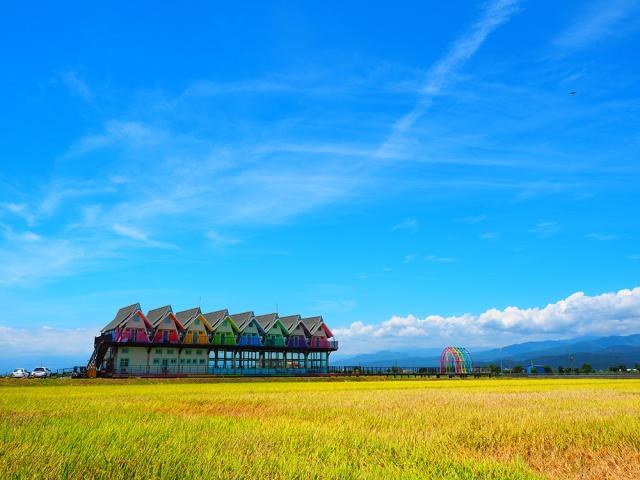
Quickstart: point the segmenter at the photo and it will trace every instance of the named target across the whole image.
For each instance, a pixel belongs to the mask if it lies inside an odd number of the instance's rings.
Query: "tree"
[[[585,374],[594,373],[594,370],[590,364],[586,363],[585,363],[581,366],[580,371],[580,372]]]
[[[558,366],[558,373],[561,374],[565,373],[565,371],[563,367],[562,366]]]
[[[494,364],[489,364],[488,367],[490,370],[492,374],[497,374],[501,372],[500,369],[500,367]]]
[[[523,373],[524,369],[522,366],[518,365],[516,366],[514,366],[512,372],[518,374]]]
[[[544,369],[544,373],[549,374],[553,373],[553,371],[551,367],[549,366],[544,366],[543,369]]]
[[[635,369],[638,370],[640,370],[640,363],[636,363],[635,365]]]
[[[536,367],[532,367],[531,370],[531,374],[537,374],[539,373],[537,368]]]

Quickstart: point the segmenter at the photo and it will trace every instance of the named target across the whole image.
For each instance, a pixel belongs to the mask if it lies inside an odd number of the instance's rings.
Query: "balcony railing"
[[[137,365],[133,366],[121,366],[113,369],[112,373],[116,375],[226,375],[249,376],[286,375],[320,374],[329,372],[329,367],[297,368],[275,368],[261,367],[257,366],[253,367],[234,368],[231,366],[225,367],[216,367],[205,365]]]

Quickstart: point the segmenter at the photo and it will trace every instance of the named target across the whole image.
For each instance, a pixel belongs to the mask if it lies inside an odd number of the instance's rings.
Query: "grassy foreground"
[[[640,479],[640,380],[468,380],[394,381],[159,382],[141,381],[0,381],[0,478],[254,478],[363,478],[522,479],[527,478]]]

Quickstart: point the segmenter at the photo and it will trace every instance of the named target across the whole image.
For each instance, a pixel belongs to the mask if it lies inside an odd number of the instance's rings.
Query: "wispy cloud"
[[[481,222],[487,219],[487,215],[485,214],[479,214],[479,215],[464,217],[460,217],[456,218],[456,222],[463,223],[472,224],[476,224]]]
[[[127,142],[130,146],[137,147],[148,146],[156,144],[163,140],[165,134],[160,130],[151,128],[147,125],[140,122],[130,121],[111,120],[106,123],[104,127],[104,132],[100,133],[86,135],[73,143],[64,154],[62,158],[73,158],[82,156],[92,152],[98,150],[111,146],[120,142]]]
[[[68,240],[44,238],[28,232],[18,235],[14,235],[0,252],[0,285],[10,286],[31,283],[36,280],[65,276],[77,271],[80,265],[90,257],[82,246]],[[75,267],[72,271],[71,265]]]
[[[517,0],[498,0],[489,3],[485,8],[479,21],[474,24],[469,31],[455,41],[445,55],[429,70],[418,101],[412,110],[395,123],[391,133],[385,140],[376,152],[377,156],[383,157],[402,149],[405,142],[404,136],[426,112],[435,97],[440,94],[444,86],[451,81],[451,77],[474,55],[492,32],[499,26],[508,20],[517,10]]]
[[[143,245],[155,248],[168,249],[177,249],[177,247],[171,243],[154,240],[150,238],[147,234],[136,228],[118,224],[113,224],[113,231],[120,236],[134,240],[143,244]]]
[[[623,21],[639,10],[640,4],[634,0],[595,0],[576,15],[570,15],[574,22],[555,39],[556,46],[566,51],[571,51],[586,47],[598,42],[605,38],[618,35],[625,30],[621,25]]]
[[[404,256],[403,262],[406,264],[410,263],[414,260],[416,259],[417,255],[415,254],[409,254]]]
[[[77,71],[69,70],[60,74],[59,77],[60,81],[65,85],[71,93],[80,97],[87,102],[93,101],[94,95],[92,91],[80,76]]]
[[[498,233],[494,232],[485,232],[480,235],[480,238],[484,240],[490,241],[494,241],[498,239],[499,237]]]
[[[620,239],[620,236],[616,234],[608,234],[596,232],[594,232],[586,235],[585,236],[586,238],[598,241],[609,241],[616,240]]]
[[[236,245],[242,242],[239,239],[226,235],[214,230],[209,230],[205,235],[208,240],[215,246],[227,246]]]
[[[457,261],[457,259],[453,257],[442,257],[434,255],[428,255],[424,257],[425,261],[433,263],[452,263]]]
[[[401,230],[418,231],[420,227],[420,223],[417,219],[413,218],[407,218],[392,227],[392,230]]]
[[[541,238],[550,238],[559,233],[562,229],[561,225],[554,221],[542,221],[537,223],[534,227],[529,230],[530,232],[535,234]]]

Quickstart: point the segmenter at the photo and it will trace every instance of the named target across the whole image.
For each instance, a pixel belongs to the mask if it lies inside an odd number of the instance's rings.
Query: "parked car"
[[[73,379],[74,378],[86,378],[87,376],[87,368],[83,366],[75,366],[71,375]]]
[[[31,373],[31,377],[38,378],[46,378],[50,376],[51,376],[51,372],[48,368],[44,367],[35,367]]]
[[[30,374],[26,369],[22,368],[17,368],[13,370],[13,371],[10,375],[10,377],[15,378],[28,378]]]

